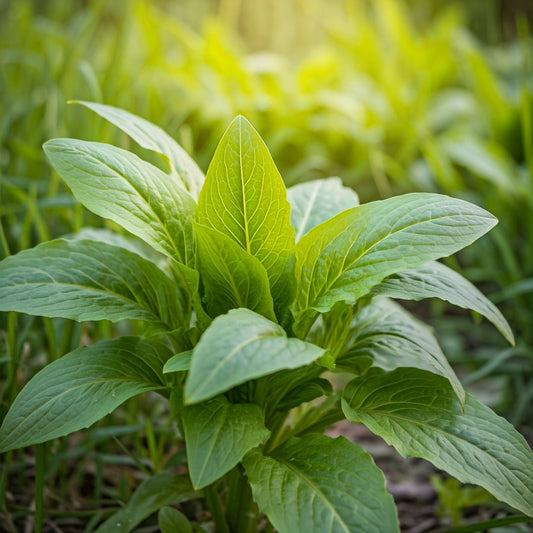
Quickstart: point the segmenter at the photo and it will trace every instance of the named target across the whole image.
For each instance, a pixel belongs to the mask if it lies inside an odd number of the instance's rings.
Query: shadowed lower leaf
[[[46,441],[88,427],[112,411],[126,400],[140,393],[163,388],[162,373],[163,362],[173,354],[165,345],[145,340],[138,337],[121,337],[117,339],[101,341],[89,347],[79,348],[48,365],[35,375],[19,393],[0,427],[0,452]]]
[[[464,412],[448,381],[440,376],[419,369],[403,368],[389,373],[376,369],[371,370],[365,375],[352,381],[346,386],[343,396],[343,411],[349,421],[362,423],[397,449],[403,456],[424,458],[464,483],[472,483],[482,486],[496,497],[528,515],[533,516],[533,453],[524,439],[511,424],[467,393]]]

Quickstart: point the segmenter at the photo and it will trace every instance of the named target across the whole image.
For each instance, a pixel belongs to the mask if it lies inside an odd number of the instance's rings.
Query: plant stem
[[[231,531],[242,533],[253,533],[257,531],[258,519],[259,510],[253,501],[252,492],[245,473],[241,465],[237,465],[228,475],[229,484],[226,511],[226,518]]]
[[[494,528],[512,524],[528,522],[532,519],[524,515],[512,515],[507,517],[480,522],[447,530],[445,533],[472,533],[484,531]]]
[[[0,258],[7,257],[10,255],[10,250],[1,219],[0,220],[0,243],[2,247],[2,253],[0,254]]]
[[[11,450],[5,454],[0,477],[0,511],[6,511],[6,492],[8,476],[9,469],[11,462],[13,452]]]
[[[60,342],[58,355],[62,355],[68,352],[73,348],[72,343],[74,327],[74,321],[70,320],[67,320],[64,325],[62,334]]]
[[[145,427],[145,431],[148,447],[148,449],[154,472],[155,473],[159,473],[161,466],[161,457],[158,452],[156,441],[152,424],[149,418],[147,418]]]
[[[45,464],[45,451],[46,443],[41,444],[37,444],[35,448],[36,458],[35,496],[35,533],[42,533],[44,510],[44,486]]]
[[[48,344],[48,363],[55,361],[58,357],[58,350],[54,326],[52,319],[47,317],[43,317],[43,321],[44,323],[47,336]]]
[[[216,533],[231,533],[225,517],[223,507],[218,493],[214,485],[210,485],[203,489],[206,504],[216,525]]]
[[[19,363],[19,355],[17,347],[17,314],[14,312],[9,312],[7,316],[7,350],[10,359],[7,365],[7,379],[2,393],[0,396],[1,401],[5,398],[6,404],[10,406],[16,394],[16,382],[17,370]]]
[[[283,430],[284,426],[288,413],[284,413],[277,417],[271,429],[271,435],[265,444],[264,449],[264,454],[267,454],[276,448],[280,443],[280,439],[283,435]]]

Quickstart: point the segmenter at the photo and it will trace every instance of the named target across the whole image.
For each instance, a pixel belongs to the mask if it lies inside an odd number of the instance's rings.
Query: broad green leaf
[[[205,487],[218,479],[234,467],[243,458],[246,453],[266,440],[270,433],[264,426],[264,416],[260,407],[253,404],[231,404],[225,397],[219,396],[205,402],[185,407],[182,414],[188,460],[189,472],[193,485],[197,489]]]
[[[163,507],[159,510],[158,517],[158,525],[161,533],[193,533],[192,525],[185,515],[176,509],[171,507]]]
[[[385,279],[371,290],[373,294],[379,294],[398,299],[414,300],[418,301],[425,298],[436,297],[463,308],[472,310],[482,315],[492,322],[510,343],[514,345],[514,338],[511,328],[497,307],[490,301],[472,284],[461,275],[441,263],[433,261],[414,269],[398,273]]]
[[[60,239],[41,244],[31,249],[25,250],[0,262],[0,310],[20,312],[51,317],[62,317],[80,321],[137,319],[147,321],[165,330],[188,326],[186,319],[189,304],[186,293],[152,262],[123,248],[89,240],[65,240]]]
[[[86,227],[77,232],[65,235],[61,237],[62,239],[73,240],[88,240],[102,242],[106,244],[123,248],[138,255],[140,255],[144,258],[155,262],[154,259],[164,258],[165,261],[169,261],[167,257],[156,253],[152,248],[148,246],[142,241],[131,235],[124,235],[110,231],[104,228],[98,228]]]
[[[464,413],[447,379],[419,369],[398,369],[388,374],[379,369],[373,369],[364,376],[351,381],[344,390],[343,409],[349,421],[362,423],[393,446],[404,456],[420,457],[430,461],[439,468],[448,472],[462,482],[477,484],[491,492],[496,498],[533,517],[533,454],[525,440],[510,424],[467,393]]]
[[[387,276],[419,266],[429,261],[452,254],[471,243],[489,230],[497,220],[488,212],[470,203],[442,195],[426,193],[412,193],[358,206],[343,212],[313,229],[300,240],[296,249],[296,271],[298,291],[293,309],[299,321],[308,323],[299,326],[305,331],[314,318],[308,311],[328,312],[337,301],[354,303]]]
[[[180,503],[200,495],[194,491],[187,476],[173,474],[169,472],[163,472],[145,480],[141,483],[125,506],[110,517],[97,529],[95,533],[128,533],[133,530],[145,519],[165,506]]]
[[[399,527],[393,497],[386,491],[384,474],[377,468],[372,459],[362,448],[342,437],[334,439],[318,434],[309,434],[302,438],[293,438],[273,452],[272,456],[264,456],[257,449],[250,452],[243,461],[252,489],[255,501],[279,533],[366,533],[399,532]]]
[[[181,371],[185,371],[189,370],[192,356],[192,350],[187,350],[171,357],[165,364],[163,368],[163,373],[168,373]]]
[[[163,362],[173,353],[164,345],[134,337],[122,337],[112,340],[104,340],[88,347],[79,348],[46,366],[31,379],[15,399],[0,428],[0,452],[46,441],[88,427],[112,411],[127,399],[144,392],[163,388],[162,373]]]
[[[205,226],[195,224],[195,234],[197,247],[198,263],[197,267],[201,275],[206,295],[206,305],[208,313],[212,316],[223,314],[231,309],[241,307],[250,309],[275,321],[274,307],[266,271],[258,260],[242,249],[224,234]]]
[[[100,228],[84,228],[78,232],[62,237],[69,240],[91,240],[110,244],[130,251],[161,267],[164,271],[168,271],[174,282],[172,287],[175,292],[170,303],[163,304],[167,314],[174,318],[174,325],[173,336],[175,340],[177,331],[183,332],[183,340],[187,341],[187,336],[191,326],[190,319],[193,303],[198,298],[199,280],[199,275],[197,271],[156,252],[144,242],[130,235],[125,236]],[[178,304],[182,315],[173,311]],[[195,305],[194,311],[198,314],[201,305]],[[158,280],[157,275],[150,281]]]
[[[196,403],[210,398],[248,380],[270,374],[279,370],[299,367],[312,363],[324,353],[323,349],[295,338],[288,338],[283,328],[262,316],[247,309],[235,309],[224,315],[217,317],[203,335],[193,351],[191,366],[185,388],[186,403]]]
[[[74,195],[83,205],[96,214],[114,221],[149,244],[156,250],[184,264],[192,264],[192,218],[195,207],[195,202],[188,192],[162,171],[131,153],[110,145],[71,139],[56,139],[46,142],[43,147],[53,166],[71,189]]]
[[[185,186],[196,199],[205,179],[202,172],[191,158],[180,145],[161,128],[146,120],[125,110],[108,105],[84,101],[76,101],[72,103],[80,104],[92,110],[119,128],[136,141],[141,147],[151,150],[163,155],[168,159],[174,176],[178,179],[180,184]]]
[[[432,332],[426,325],[416,319],[399,305],[386,298],[376,297],[358,313],[352,323],[352,332],[341,355],[336,362],[338,367],[350,371],[351,368],[359,369],[358,359],[370,357],[375,365],[386,370],[392,370],[399,367],[413,367],[431,371],[448,379],[452,385],[459,399],[464,402],[465,392],[458,378],[448,362]]]
[[[287,189],[287,197],[291,207],[291,222],[296,232],[296,241],[298,242],[302,236],[321,223],[326,221],[341,212],[359,205],[358,195],[350,188],[343,186],[340,178],[332,177],[325,179],[315,180],[295,185]]]
[[[292,264],[291,258],[294,254],[294,230],[290,223],[290,206],[286,198],[286,190],[282,179],[264,143],[257,132],[244,117],[239,116],[230,125],[221,139],[207,173],[206,180],[199,197],[196,213],[196,218],[199,223],[222,232],[258,260],[266,270],[276,306],[282,308],[290,303],[294,285],[288,282]]]

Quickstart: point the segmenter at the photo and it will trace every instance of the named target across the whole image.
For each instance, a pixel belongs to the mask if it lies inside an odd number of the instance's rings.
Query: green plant
[[[0,262],[0,310],[87,321],[138,320],[146,325],[143,335],[114,337],[73,351],[44,367],[17,396],[0,429],[1,452],[51,440],[91,425],[131,397],[152,390],[166,398],[187,448],[188,476],[162,472],[143,481],[127,506],[105,521],[97,531],[129,531],[158,509],[161,528],[192,529],[183,513],[167,508],[189,498],[203,497],[219,532],[258,531],[261,512],[278,532],[398,531],[398,519],[382,473],[360,446],[343,438],[331,439],[319,433],[340,419],[363,423],[407,456],[423,457],[463,482],[482,485],[498,499],[533,517],[533,454],[524,439],[511,425],[464,391],[431,332],[392,300],[437,297],[483,314],[513,343],[512,332],[502,315],[471,283],[436,260],[467,246],[496,224],[494,216],[472,204],[437,194],[416,193],[358,206],[357,195],[334,178],[297,185],[287,191],[263,141],[244,117],[235,118],[222,138],[205,177],[180,146],[156,126],[125,111],[105,105],[82,102],[130,135],[141,147],[159,153],[168,167],[166,172],[126,151],[107,144],[59,138],[45,143],[45,152],[76,198],[94,213],[114,221],[152,247],[154,253],[146,253],[124,236],[97,231],[46,242]],[[353,378],[342,390],[334,390],[332,372],[345,372]]]
[[[463,513],[466,508],[482,504],[491,503],[492,497],[483,488],[466,486],[459,483],[456,479],[450,478],[443,479],[434,474],[431,478],[431,482],[437,492],[438,500],[437,514],[455,527],[460,526]]]

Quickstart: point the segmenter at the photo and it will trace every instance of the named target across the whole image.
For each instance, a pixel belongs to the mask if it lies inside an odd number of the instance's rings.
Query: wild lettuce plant
[[[287,190],[262,139],[244,117],[236,117],[223,136],[205,177],[181,147],[155,125],[115,107],[81,102],[129,134],[141,147],[159,153],[168,165],[168,173],[129,152],[110,145],[73,139],[54,139],[43,145],[47,156],[76,198],[91,211],[116,223],[152,247],[155,253],[147,254],[125,236],[95,231],[46,242],[0,262],[0,310],[87,321],[128,319],[145,323],[144,334],[103,340],[71,352],[40,370],[19,393],[0,428],[0,452],[50,440],[89,426],[135,395],[152,390],[169,400],[178,433],[186,441],[188,476],[163,473],[144,481],[128,506],[104,522],[97,531],[129,531],[160,506],[202,496],[219,532],[258,532],[261,514],[279,533],[399,531],[397,513],[383,474],[360,446],[342,437],[332,439],[321,433],[333,423],[345,418],[365,425],[405,456],[423,457],[463,482],[481,485],[503,502],[533,517],[533,453],[522,436],[506,421],[465,391],[430,330],[394,301],[437,297],[486,316],[512,344],[514,335],[498,309],[464,278],[437,261],[470,244],[496,224],[495,217],[473,204],[438,194],[415,193],[360,205],[356,194],[333,178],[299,184]],[[192,531],[184,515],[166,506],[159,514],[160,524],[181,524],[182,531]],[[340,387],[337,371],[351,377],[346,386]]]

